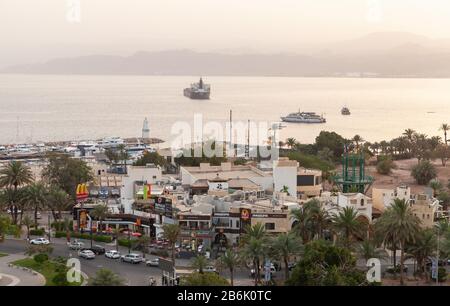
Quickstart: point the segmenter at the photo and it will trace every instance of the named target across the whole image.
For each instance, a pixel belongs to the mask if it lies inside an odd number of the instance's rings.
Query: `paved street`
[[[80,257],[81,266],[81,270],[90,277],[94,275],[99,268],[106,268],[111,270],[125,279],[127,284],[133,286],[145,286],[149,284],[148,279],[153,276],[159,286],[161,283],[161,270],[156,267],[149,267],[144,264],[133,264],[121,262],[119,259],[111,259],[107,258],[103,255],[98,255],[94,260],[87,260]],[[29,245],[27,241],[22,239],[9,239],[0,244],[0,252],[11,254],[23,254]],[[62,238],[52,238],[52,245],[54,249],[51,255],[53,257],[61,256],[66,257],[78,257],[76,251],[70,250],[66,244],[66,239]],[[252,285],[252,279],[250,279],[248,270],[237,271],[235,278],[236,285]],[[190,265],[190,260],[177,259],[177,266],[181,266],[186,267]],[[104,246],[106,250],[115,249],[115,245],[94,242],[94,244]],[[124,247],[119,247],[120,254],[127,254],[129,249]],[[84,241],[80,239],[79,241],[83,241],[86,247],[90,245],[90,241]],[[157,258],[147,254],[145,259]],[[224,272],[223,275],[227,277],[229,275]]]

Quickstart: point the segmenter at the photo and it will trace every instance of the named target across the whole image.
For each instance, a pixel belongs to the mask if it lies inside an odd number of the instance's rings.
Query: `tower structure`
[[[149,119],[145,118],[143,123],[142,134],[142,138],[144,139],[148,139],[150,136],[150,132],[148,120]]]
[[[352,193],[357,192],[365,194],[368,190],[372,184],[374,180],[372,176],[367,176],[365,172],[365,159],[363,153],[350,153],[346,151],[342,158],[342,173],[335,176],[334,180],[340,191],[344,193]]]

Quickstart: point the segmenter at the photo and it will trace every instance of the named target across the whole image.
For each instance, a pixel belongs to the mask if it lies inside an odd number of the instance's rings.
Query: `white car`
[[[46,245],[50,244],[50,241],[48,239],[44,238],[35,238],[37,239],[32,239],[30,242],[30,244],[37,245]]]
[[[110,250],[105,253],[105,257],[113,259],[117,259],[121,257],[120,253],[118,251],[114,250]]]
[[[216,268],[213,266],[206,266],[203,270],[203,272],[212,272],[217,273]]]
[[[95,257],[95,253],[90,250],[83,250],[78,253],[79,257],[81,257],[87,259],[94,259]]]
[[[153,259],[146,261],[146,265],[148,266],[157,267],[159,266],[159,258],[154,258],[156,259]]]
[[[122,255],[121,257],[121,261],[124,262],[129,262],[134,264],[141,263],[143,260],[142,256],[138,254],[134,253],[129,253],[131,254]]]
[[[76,241],[69,243],[69,248],[73,250],[79,250],[83,248],[84,244],[84,243]]]

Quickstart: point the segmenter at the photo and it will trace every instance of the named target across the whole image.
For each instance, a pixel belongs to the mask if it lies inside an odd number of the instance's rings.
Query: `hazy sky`
[[[450,37],[450,0],[444,0],[79,0],[81,19],[77,23],[76,10],[69,11],[70,3],[77,0],[0,0],[0,65],[42,60],[57,56],[80,55],[94,53],[127,54],[140,50],[155,50],[181,48],[200,50],[247,50],[267,52],[280,51],[293,51],[306,44],[356,38],[371,32],[384,31],[405,31],[428,36],[432,38]]]

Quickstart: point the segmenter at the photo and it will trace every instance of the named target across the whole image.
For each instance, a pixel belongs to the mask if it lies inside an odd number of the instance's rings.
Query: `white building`
[[[317,199],[326,206],[324,208],[331,214],[337,214],[345,207],[353,207],[357,212],[358,216],[364,218],[368,223],[372,223],[372,218],[373,206],[371,198],[361,193],[339,193],[336,195],[334,195],[329,192],[324,192],[320,198]]]
[[[141,191],[143,184],[154,184],[161,181],[162,177],[162,172],[160,167],[150,164],[146,166],[128,166],[128,173],[122,177],[122,186],[120,190],[121,198],[121,203],[125,209],[125,213],[132,213],[132,205],[134,201],[137,192]]]

